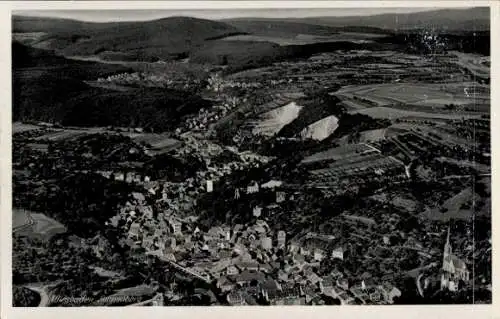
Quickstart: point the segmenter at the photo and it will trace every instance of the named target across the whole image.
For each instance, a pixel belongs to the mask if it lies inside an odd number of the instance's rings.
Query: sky
[[[215,10],[211,9],[201,10],[64,10],[52,11],[48,10],[28,11],[13,11],[14,15],[66,18],[94,22],[121,21],[142,21],[151,20],[173,16],[187,16],[214,20],[230,18],[250,17],[267,18],[299,18],[317,16],[363,16],[388,13],[408,13],[433,10],[438,8],[382,8],[321,8],[293,9],[289,8],[285,9],[237,9]]]

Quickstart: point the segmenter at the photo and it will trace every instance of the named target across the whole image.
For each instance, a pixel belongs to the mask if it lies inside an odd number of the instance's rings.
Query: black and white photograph
[[[12,307],[235,306],[318,306],[371,305],[475,305],[492,303],[492,214],[490,64],[490,7],[376,7],[231,9],[156,9],[16,10],[11,12],[12,151],[12,208],[12,256],[12,286]]]

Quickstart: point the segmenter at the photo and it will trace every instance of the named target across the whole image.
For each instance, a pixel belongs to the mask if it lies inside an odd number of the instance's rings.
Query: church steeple
[[[446,259],[446,257],[452,254],[452,248],[450,242],[450,226],[448,226],[447,239],[444,247],[443,258],[444,259]]]

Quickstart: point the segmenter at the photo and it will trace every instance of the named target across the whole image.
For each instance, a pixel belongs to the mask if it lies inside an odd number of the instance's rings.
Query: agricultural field
[[[161,153],[169,151],[175,148],[182,143],[178,140],[174,139],[169,136],[164,134],[145,133],[133,134],[135,133],[126,134],[124,133],[123,135],[131,137],[132,140],[137,143],[144,143],[150,146],[152,151],[157,153]]]
[[[418,206],[416,201],[405,197],[400,195],[396,195],[396,196],[391,198],[384,193],[380,193],[382,194],[377,194],[369,197],[371,198],[378,201],[383,203],[388,202],[401,210],[413,212],[417,211]]]
[[[12,35],[12,39],[13,41],[17,41],[24,44],[29,44],[37,41],[47,34],[44,32],[32,32],[18,33],[14,32]]]
[[[357,99],[362,101],[367,100],[379,106],[391,106],[400,104],[415,105],[432,106],[444,108],[447,104],[461,105],[465,105],[477,103],[488,103],[489,97],[487,92],[482,93],[478,89],[474,89],[474,85],[458,87],[455,85],[448,87],[445,85],[423,84],[399,84],[392,83],[388,84],[384,84],[353,86],[345,86],[333,94],[342,99],[355,100]]]
[[[57,221],[43,214],[31,212],[27,215],[24,210],[17,209],[13,209],[13,230],[18,234],[30,237],[35,237],[40,238],[47,240],[57,234],[64,233],[66,232],[66,227]]]
[[[35,138],[36,141],[48,141],[55,142],[81,137],[87,134],[91,134],[86,130],[76,130],[62,129],[60,130],[56,130]]]
[[[403,163],[392,157],[388,157],[380,154],[375,154],[371,155],[359,156],[351,158],[347,158],[343,160],[332,163],[329,167],[321,169],[313,170],[310,172],[315,181],[317,178],[319,181],[332,178],[340,178],[352,175],[370,173],[374,173],[382,176],[386,171],[398,168],[404,168]]]
[[[491,213],[491,199],[485,199],[485,201],[480,209],[472,209],[474,200],[477,204],[481,199],[469,186],[445,201],[442,206],[426,210],[422,215],[427,218],[433,220],[447,221],[451,219],[464,219],[466,220],[471,218],[475,215],[483,215]]]
[[[316,162],[325,161],[337,161],[342,159],[347,158],[361,154],[369,154],[378,153],[378,151],[372,147],[366,144],[351,144],[340,147],[330,149],[326,151],[314,154],[303,159],[301,163],[304,164],[311,164]]]
[[[358,133],[360,134],[356,136],[355,141],[357,143],[376,143],[382,140],[389,136],[387,132],[390,128],[391,127],[387,128],[377,129],[362,131]],[[353,142],[350,139],[351,135],[347,135],[335,141],[340,145],[350,144]]]
[[[453,61],[458,65],[466,69],[472,73],[473,75],[483,79],[490,79],[490,59],[489,57],[472,54],[455,51],[452,52],[452,54],[457,56],[458,60]]]
[[[21,227],[25,225],[29,225],[30,224],[26,214],[25,211],[26,210],[18,209],[14,208],[12,211],[12,228],[15,229]]]
[[[335,34],[326,36],[309,34],[299,34],[295,35],[291,34],[287,34],[271,36],[257,35],[238,35],[226,37],[220,40],[227,41],[246,41],[269,42],[278,44],[282,46],[293,45],[302,45],[326,42],[334,42],[345,41],[357,43],[366,43],[374,41],[372,40],[385,36],[380,34],[360,33],[340,32]]]
[[[393,120],[410,117],[432,119],[455,120],[478,118],[482,117],[480,114],[460,113],[450,111],[441,113],[423,112],[399,109],[391,107],[375,107],[354,111],[349,112],[367,115],[374,118],[379,119],[386,119]]]
[[[28,131],[32,131],[41,129],[41,127],[36,125],[28,124],[19,122],[15,122],[12,126],[12,132],[13,134],[26,132]]]

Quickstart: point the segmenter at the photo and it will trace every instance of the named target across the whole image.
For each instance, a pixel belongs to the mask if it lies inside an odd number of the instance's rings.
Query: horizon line
[[[28,10],[18,10],[12,11],[12,18],[17,17],[35,18],[62,19],[92,23],[123,22],[145,22],[163,19],[171,17],[184,17],[213,20],[217,21],[229,19],[298,19],[315,18],[336,17],[340,18],[353,17],[365,17],[378,16],[388,14],[399,14],[403,15],[444,10],[464,10],[478,8],[490,8],[488,7],[428,7],[386,8],[317,8],[309,9],[297,8],[275,9],[215,9],[185,10],[178,9],[172,10],[151,10],[147,9],[131,10],[127,9],[121,10],[53,10],[49,11],[43,10],[34,11]],[[332,11],[329,15],[327,11]]]

